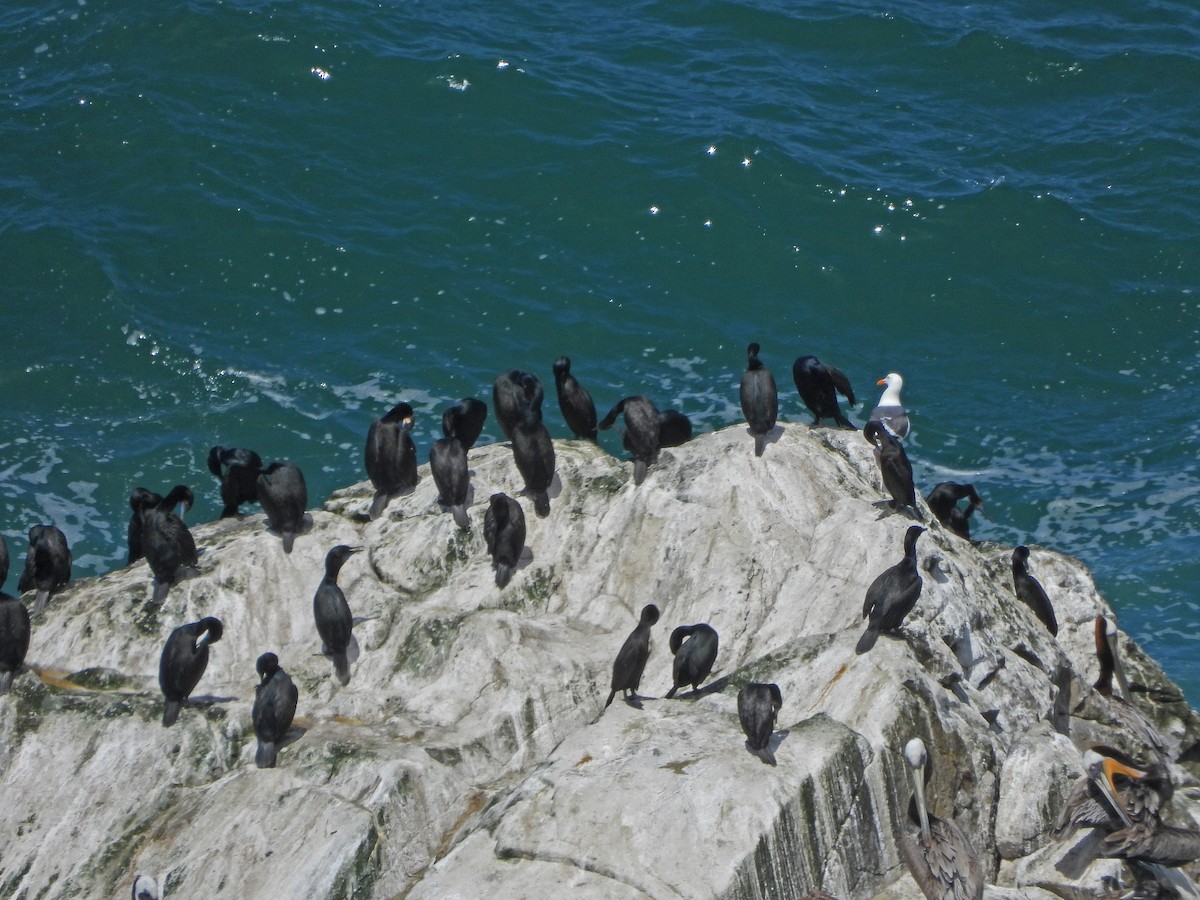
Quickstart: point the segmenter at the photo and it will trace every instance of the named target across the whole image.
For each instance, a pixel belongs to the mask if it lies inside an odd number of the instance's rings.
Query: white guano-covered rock
[[[192,527],[201,552],[200,568],[155,608],[146,564],[73,584],[35,621],[28,666],[0,705],[0,897],[123,897],[137,872],[155,875],[170,897],[799,897],[819,888],[841,898],[921,896],[896,850],[911,791],[900,750],[908,737],[923,736],[934,764],[929,793],[934,814],[955,817],[979,850],[996,898],[1059,892],[1048,872],[1075,841],[1051,846],[1047,836],[1088,744],[1117,733],[1094,681],[1093,616],[1110,612],[1081,564],[1036,546],[1029,565],[1054,602],[1061,630],[1056,640],[1013,595],[1007,546],[968,544],[932,522],[917,544],[925,590],[902,630],[856,657],[864,593],[876,575],[899,560],[907,518],[888,512],[870,447],[860,434],[790,425],[779,428],[760,459],[744,426],[729,428],[662,452],[642,486],[633,486],[630,465],[585,442],[557,442],[558,481],[548,518],[539,519],[526,499],[527,554],[507,589],[497,589],[482,535],[488,495],[522,487],[507,444],[472,449],[471,531],[461,532],[440,506],[426,466],[415,493],[392,501],[382,519],[363,521],[373,491],[366,482],[335,493],[286,555],[260,514]],[[156,667],[169,629],[210,614],[225,624],[204,677],[173,728],[163,729]],[[274,770],[256,770],[251,716],[258,654],[273,650],[300,690],[296,724]],[[356,619],[349,686],[338,685],[313,624],[312,601],[330,547],[364,545],[339,578]],[[1137,699],[1185,762],[1195,755],[1197,720],[1157,667],[1126,640],[1133,682],[1160,690]],[[700,621],[720,632],[720,650],[709,688],[673,701],[660,699],[671,685],[670,631]],[[647,602],[661,609],[639,709],[618,700],[604,710],[613,658]],[[783,694],[772,768],[747,751],[736,713],[737,689],[752,681],[776,682]],[[1133,878],[1121,863],[1097,863],[1106,877]],[[937,555],[937,576],[923,567]]]

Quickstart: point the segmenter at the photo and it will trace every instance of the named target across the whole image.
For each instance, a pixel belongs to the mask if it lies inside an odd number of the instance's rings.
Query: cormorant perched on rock
[[[856,646],[856,653],[861,654],[871,650],[881,632],[896,630],[914,607],[920,595],[923,583],[917,567],[916,556],[916,543],[924,528],[913,524],[907,529],[904,540],[904,558],[876,577],[866,592],[863,610],[863,619],[869,619],[867,628]]]
[[[261,655],[256,662],[256,669],[261,678],[260,682],[256,687],[256,695],[252,715],[253,724],[258,742],[255,760],[257,768],[272,768],[276,765],[279,746],[292,724],[298,700],[298,691],[288,674],[280,667],[277,655],[269,652]]]
[[[159,684],[165,699],[162,726],[172,726],[177,719],[183,701],[187,699],[195,688],[207,667],[209,659],[209,646],[220,640],[223,633],[222,623],[214,617],[205,617],[199,621],[182,625],[172,631],[163,648],[160,659]]]
[[[132,900],[160,900],[160,895],[157,883],[151,876],[145,875],[137,875],[132,888]]]
[[[876,448],[876,455],[885,487],[892,498],[891,507],[898,511],[908,510],[913,517],[921,522],[922,518],[916,507],[916,493],[912,472],[912,468],[902,444],[878,422],[870,420],[864,428],[864,435]]]
[[[495,580],[498,587],[503,588],[508,584],[515,570],[525,544],[526,528],[523,510],[516,500],[504,493],[493,493],[489,500],[489,507],[484,516],[484,532],[486,544],[495,570]]]
[[[772,374],[758,358],[760,347],[758,343],[750,343],[747,349],[748,367],[741,377],[740,388],[740,401],[742,410],[755,440],[755,456],[763,456],[767,436],[775,427],[778,413],[778,398],[776,384]]]
[[[626,700],[636,700],[641,678],[650,654],[651,644],[651,628],[659,620],[659,609],[653,604],[647,604],[641,612],[639,622],[624,642],[614,662],[610,693],[605,704],[606,708],[610,705],[618,690],[624,692]]]
[[[889,373],[885,378],[878,380],[877,385],[887,385],[877,405],[870,414],[869,421],[878,422],[891,434],[897,438],[902,439],[908,435],[910,425],[907,413],[902,404],[900,395],[903,384],[903,378],[897,373]]]
[[[185,510],[191,508],[194,498],[192,491],[184,485],[177,485],[155,505],[143,510],[141,527],[143,550],[154,577],[153,602],[161,604],[166,598],[171,586],[178,577],[181,568],[198,566],[198,551],[189,529],[175,510],[180,506]]]
[[[535,511],[539,517],[547,517],[550,511],[550,500],[548,491],[554,479],[556,459],[554,447],[548,431],[542,422],[540,408],[527,407],[522,409],[519,420],[514,424],[510,435],[515,464],[525,483],[523,492],[533,499]]]
[[[748,748],[765,763],[775,767],[776,759],[769,745],[774,730],[778,712],[782,705],[781,692],[777,684],[749,683],[742,687],[737,698],[739,721],[746,736]]]
[[[595,405],[589,393],[584,389],[570,372],[571,360],[565,355],[557,358],[553,365],[559,405],[564,421],[578,439],[597,441],[597,417]]]
[[[614,406],[597,426],[601,431],[612,427],[618,415],[623,413],[625,417],[625,427],[623,435],[623,444],[633,457],[635,485],[639,485],[644,481],[649,463],[656,457],[660,448],[660,419],[658,411],[652,402],[646,396],[638,395],[622,399]]]
[[[442,419],[443,437],[456,437],[462,445],[465,452],[469,451],[482,433],[488,410],[486,403],[475,398],[464,398],[445,410]]]
[[[343,592],[337,581],[340,570],[348,558],[363,548],[344,545],[334,546],[327,554],[325,561],[325,574],[314,595],[313,610],[317,630],[324,644],[324,650],[332,659],[338,680],[344,686],[348,684],[351,676],[347,654],[352,635],[353,617]]]
[[[284,552],[291,553],[295,536],[303,530],[305,513],[308,498],[306,485],[302,471],[296,466],[286,462],[276,461],[269,465],[257,478],[257,497],[265,512],[271,529],[281,535]]]
[[[162,496],[143,487],[137,487],[130,493],[129,504],[132,512],[127,531],[127,543],[128,547],[127,566],[144,557],[143,540],[143,520],[147,512],[160,504],[163,500]]]
[[[928,814],[924,790],[929,777],[928,756],[924,743],[920,738],[914,738],[905,745],[904,752],[914,790],[909,806],[908,825],[900,835],[900,851],[914,879],[927,898],[934,900],[978,900],[983,897],[984,877],[980,859],[966,836],[953,821]]]
[[[702,623],[688,626],[680,626],[673,630],[669,640],[670,651],[674,655],[673,672],[673,685],[666,695],[666,699],[672,699],[680,687],[690,684],[694,692],[710,673],[718,651],[718,633],[710,625]]]
[[[256,479],[262,468],[262,460],[256,452],[242,448],[227,448],[214,445],[210,450],[207,462],[209,470],[220,481],[220,494],[223,505],[221,518],[238,516],[240,504],[257,502]]]
[[[796,358],[792,368],[794,383],[804,404],[814,416],[813,426],[818,426],[823,418],[833,418],[840,427],[854,429],[854,425],[841,413],[837,398],[837,392],[845,396],[850,407],[854,407],[856,400],[853,390],[846,376],[838,369],[825,365],[815,356],[806,355]]]
[[[429,460],[432,476],[440,495],[438,499],[444,506],[450,507],[456,524],[463,529],[469,529],[470,524],[466,509],[469,485],[469,473],[466,450],[456,437],[447,437],[438,440],[430,447]]]
[[[682,445],[691,439],[693,433],[691,421],[685,414],[676,410],[666,410],[659,413],[659,447],[673,447]]]
[[[955,482],[943,482],[936,485],[926,497],[926,502],[937,519],[952,532],[966,539],[970,540],[969,527],[969,517],[978,508],[982,508],[983,502],[972,484],[962,484]],[[971,503],[965,510],[956,505],[958,501],[967,497]]]
[[[51,594],[61,590],[71,578],[72,555],[63,532],[54,525],[35,525],[28,531],[29,545],[24,570],[18,584],[18,590],[21,594],[36,588],[36,592],[33,614],[44,612]]]
[[[537,422],[541,421],[544,392],[540,381],[532,374],[518,370],[511,370],[495,378],[493,385],[493,406],[494,414],[507,438],[512,441],[514,427],[522,420],[528,418],[530,413],[536,414]]]
[[[408,403],[402,401],[370,425],[364,451],[365,469],[376,491],[368,515],[373,520],[379,517],[392,499],[411,492],[419,481],[416,449],[410,433],[413,425],[414,411]]]
[[[31,631],[29,614],[21,600],[0,591],[0,695],[7,693],[15,676],[23,663],[29,646]]]
[[[1052,635],[1056,636],[1058,629],[1056,618],[1050,601],[1039,581],[1028,572],[1027,562],[1030,554],[1028,547],[1022,545],[1015,548],[1012,555],[1012,568],[1015,593],[1018,599],[1029,607]]]

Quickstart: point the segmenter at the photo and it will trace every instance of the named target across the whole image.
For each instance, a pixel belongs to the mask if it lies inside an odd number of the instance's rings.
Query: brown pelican
[[[977,900],[983,896],[984,879],[981,862],[967,838],[954,822],[932,816],[927,811],[924,788],[929,775],[928,756],[924,743],[920,738],[914,738],[905,745],[904,755],[910,770],[914,791],[908,813],[909,827],[903,831],[899,844],[901,853],[916,883],[930,900]]]
[[[1200,897],[1200,892],[1187,876],[1175,868],[1200,858],[1200,830],[1172,825],[1161,821],[1160,810],[1173,794],[1173,784],[1164,764],[1155,763],[1143,770],[1135,768],[1112,756],[1090,750],[1085,756],[1088,779],[1094,783],[1118,826],[1104,838],[1100,852],[1102,856],[1136,861],[1147,867],[1159,880],[1169,883],[1182,897]],[[1116,785],[1116,776],[1128,781],[1120,791]]]
[[[1158,730],[1132,702],[1129,686],[1118,651],[1118,632],[1114,622],[1103,616],[1097,616],[1095,622],[1095,643],[1100,672],[1093,686],[1102,695],[1108,699],[1113,714],[1130,733],[1139,740],[1158,758],[1164,759],[1168,752],[1164,739]],[[1114,674],[1121,691],[1121,697],[1113,695],[1112,684]]]
[[[1062,840],[1080,827],[1098,827],[1110,832],[1122,829],[1124,824],[1116,811],[1118,807],[1143,809],[1148,801],[1161,799],[1161,794],[1146,792],[1142,783],[1123,778],[1118,789],[1112,776],[1119,774],[1127,776],[1131,773],[1159,772],[1159,766],[1142,767],[1131,758],[1110,747],[1095,746],[1084,754],[1085,772],[1075,783],[1065,802],[1051,834],[1055,840]],[[1102,787],[1102,774],[1107,774],[1108,783],[1112,784],[1116,797],[1114,802]],[[1133,785],[1139,786],[1142,795],[1136,799],[1128,795]]]

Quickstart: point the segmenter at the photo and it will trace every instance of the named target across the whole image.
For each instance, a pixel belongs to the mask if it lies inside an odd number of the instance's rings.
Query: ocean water
[[[69,535],[79,574],[101,573],[122,564],[130,488],[192,484],[200,496],[192,522],[217,516],[221,504],[204,462],[210,444],[246,446],[302,466],[314,505],[336,487],[364,478],[360,454],[368,423],[400,398],[414,403],[422,459],[448,401],[489,392],[494,375],[517,366],[551,381],[550,363],[563,352],[602,408],[633,392],[687,412],[701,431],[739,422],[736,386],[752,339],[782,386],[782,419],[804,418],[788,372],[795,356],[811,352],[846,371],[869,410],[884,373],[901,371],[915,428],[909,449],[923,492],[943,478],[974,481],[987,503],[975,536],[1051,547],[1083,558],[1126,627],[1200,703],[1196,596],[1200,485],[1196,462],[1200,231],[1200,10],[1181,2],[1002,4],[819,2],[431,3],[88,0],[10,0],[0,11],[0,311],[6,350],[0,371],[0,526],[19,568],[29,525],[53,520]],[[551,392],[546,418],[555,436],[567,436]]]

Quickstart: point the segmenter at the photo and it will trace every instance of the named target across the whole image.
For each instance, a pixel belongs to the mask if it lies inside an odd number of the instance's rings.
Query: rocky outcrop
[[[507,445],[479,447],[470,453],[474,499],[468,533],[437,505],[427,467],[414,494],[392,501],[382,519],[363,522],[373,492],[366,482],[334,494],[287,556],[260,514],[195,527],[201,567],[156,606],[146,564],[71,585],[34,624],[29,666],[0,704],[0,896],[18,898],[123,896],[137,871],[155,875],[169,897],[655,897],[780,898],[822,889],[840,897],[920,897],[898,854],[896,838],[911,794],[899,748],[914,734],[924,737],[936,768],[929,788],[934,813],[954,816],[980,851],[994,896],[1097,897],[1134,874],[1114,861],[1059,865],[1076,840],[1053,845],[1046,836],[1072,780],[1082,771],[1079,747],[1122,740],[1103,699],[1088,687],[1095,676],[1091,618],[1109,611],[1081,563],[1035,547],[1030,565],[1055,604],[1061,631],[1055,640],[1013,595],[1007,546],[969,544],[933,523],[918,544],[925,590],[901,633],[856,656],[864,592],[874,576],[900,559],[907,517],[887,512],[870,447],[858,433],[783,426],[757,459],[745,427],[730,428],[662,452],[643,485],[633,486],[630,465],[585,442],[557,442],[559,483],[548,519],[528,515],[527,554],[508,588],[497,589],[481,532],[487,495],[522,487]],[[672,684],[667,638],[674,626],[707,621],[721,634],[712,685],[683,698],[603,707],[614,655],[649,601],[663,611],[641,693],[659,699]],[[210,614],[225,626],[195,697],[171,729],[162,728],[156,666],[169,629]],[[296,724],[275,770],[256,770],[250,715],[258,654],[274,650],[301,691]],[[367,548],[348,561],[339,579],[356,618],[350,685],[340,687],[315,631],[311,606],[327,550],[340,542]],[[1200,724],[1156,665],[1126,641],[1133,682],[1157,689],[1138,701],[1185,764],[1194,759]],[[736,691],[751,680],[779,683],[783,696],[772,768],[747,751],[736,713]]]

